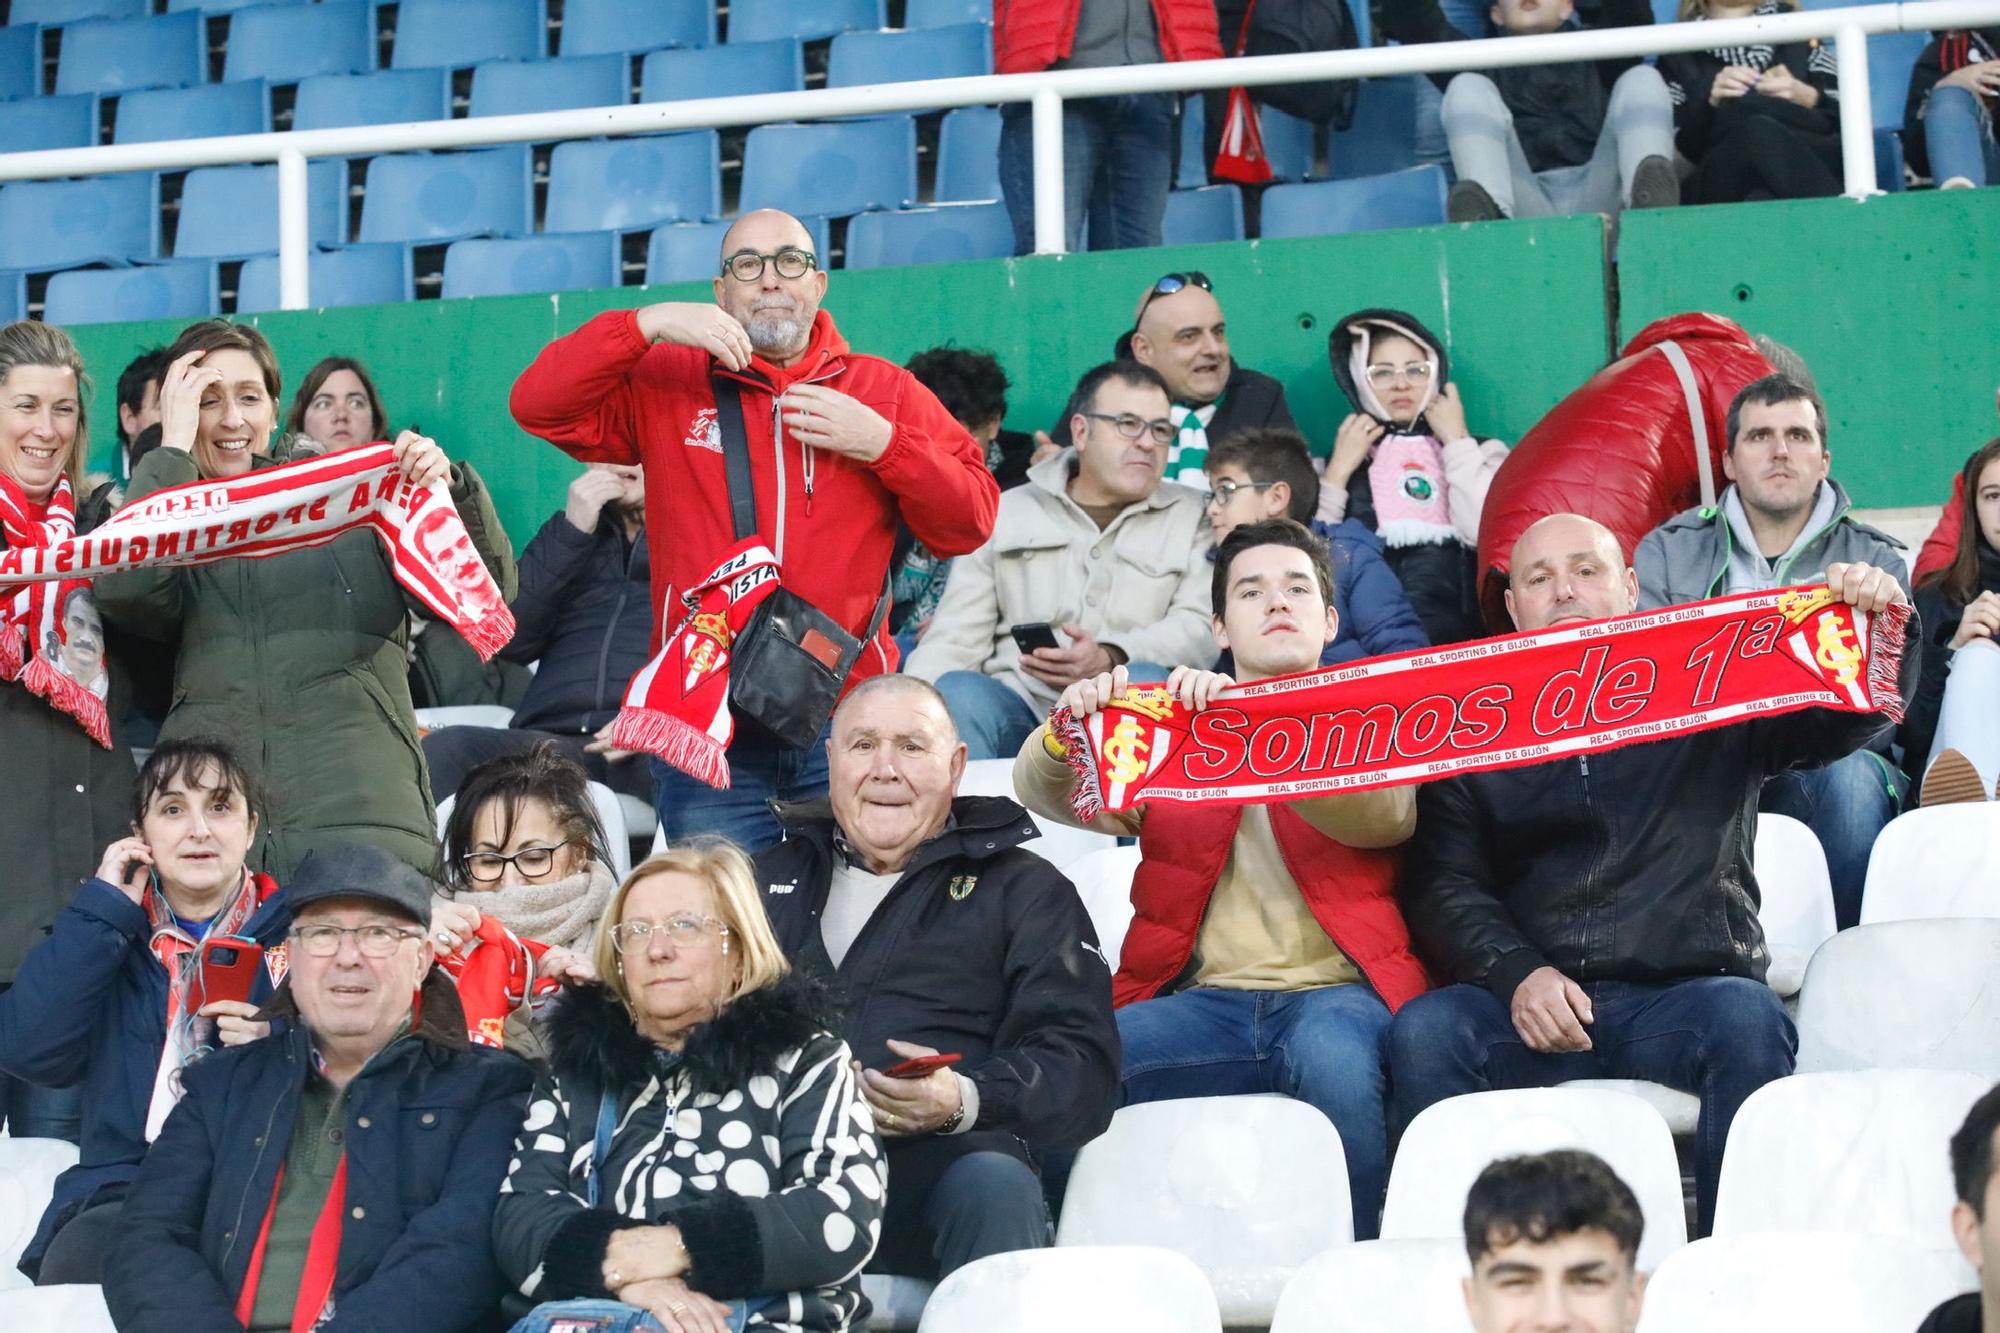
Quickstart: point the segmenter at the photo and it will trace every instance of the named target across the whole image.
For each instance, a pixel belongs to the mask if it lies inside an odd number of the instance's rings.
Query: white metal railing
[[[516,115],[0,154],[0,181],[275,161],[278,165],[281,304],[286,309],[305,308],[309,298],[307,160],[312,158],[562,140],[1023,102],[1031,105],[1036,252],[1061,253],[1065,247],[1061,120],[1064,100],[1124,94],[1191,91],[1328,79],[1354,79],[1645,56],[1679,51],[1831,38],[1836,42],[1845,194],[1861,199],[1877,191],[1866,45],[1869,33],[1956,29],[2000,24],[2000,0],[1918,0],[1713,21],[1570,31],[1541,35],[1253,58],[973,77]]]

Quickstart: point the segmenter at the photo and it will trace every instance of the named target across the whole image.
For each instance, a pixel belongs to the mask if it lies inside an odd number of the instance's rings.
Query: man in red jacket
[[[1151,801],[1131,812],[1100,815],[1091,828],[1140,839],[1141,861],[1132,886],[1133,914],[1113,977],[1126,1103],[1209,1095],[1280,1093],[1315,1105],[1336,1125],[1345,1149],[1356,1238],[1375,1237],[1386,1184],[1385,1063],[1391,1012],[1428,986],[1393,894],[1398,847],[1415,829],[1415,790],[1406,786],[1254,806]],[[1214,634],[1244,682],[1315,668],[1338,627],[1326,546],[1296,521],[1276,519],[1236,527],[1217,550],[1212,585]],[[1014,770],[1017,797],[1037,815],[1074,825],[1069,801],[1075,777],[1043,726],[1023,746]],[[1121,667],[1066,689],[1060,703],[1087,717],[1127,688]],[[1181,704],[1200,711],[1232,678],[1179,666],[1167,684]]]
[[[724,235],[713,304],[674,301],[602,314],[546,347],[515,384],[510,405],[520,426],[583,461],[643,466],[656,648],[662,619],[677,619],[681,592],[700,583],[735,540],[712,375],[741,394],[759,533],[780,561],[784,586],[859,636],[865,635],[879,601],[899,524],[940,557],[963,555],[983,544],[993,526],[999,490],[971,436],[914,377],[889,361],[852,352],[821,305],[829,282],[806,230],[789,214],[764,209],[744,215]],[[720,832],[753,851],[779,839],[767,801],[816,798],[828,782],[824,745],[788,749],[747,723],[739,723],[729,751],[732,786],[718,791],[654,760],[657,809],[669,840]],[[897,668],[896,650],[885,625],[860,654],[848,682]]]

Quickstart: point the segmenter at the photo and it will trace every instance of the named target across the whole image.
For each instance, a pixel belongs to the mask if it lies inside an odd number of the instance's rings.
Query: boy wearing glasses
[[[265,1013],[288,1024],[272,1037],[217,1053],[183,1071],[184,1094],[147,1158],[124,1208],[124,1234],[106,1262],[105,1298],[120,1329],[176,1333],[189,1327],[306,1328],[332,1318],[357,1327],[463,1328],[488,1314],[502,1290],[489,1243],[492,1211],[531,1078],[530,1068],[512,1054],[468,1046],[464,1018],[451,983],[432,968],[429,884],[417,872],[372,847],[357,845],[309,858],[286,891],[294,912],[284,981]]]

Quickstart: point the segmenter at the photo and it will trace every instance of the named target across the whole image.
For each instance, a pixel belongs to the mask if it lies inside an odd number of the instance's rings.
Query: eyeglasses
[[[339,953],[343,937],[353,935],[360,952],[371,959],[391,957],[405,940],[421,938],[423,932],[377,924],[345,928],[322,924],[295,926],[289,934],[305,955],[320,958],[333,957]]]
[[[1172,444],[1178,433],[1174,425],[1165,419],[1146,420],[1129,413],[1114,415],[1084,411],[1083,416],[1089,419],[1110,423],[1120,436],[1135,440],[1145,433],[1149,433],[1155,443],[1164,446]]]
[[[1218,506],[1226,505],[1240,492],[1245,490],[1260,492],[1278,484],[1274,481],[1252,482],[1239,482],[1232,479],[1227,479],[1214,483],[1209,503]]]
[[[617,951],[622,954],[644,951],[655,931],[663,931],[677,950],[704,947],[712,936],[720,939],[722,952],[727,953],[730,930],[726,924],[711,916],[691,914],[674,916],[663,923],[641,920],[626,921],[613,928],[611,935]]]
[[[1159,297],[1175,294],[1191,286],[1213,293],[1213,289],[1209,278],[1204,273],[1197,271],[1171,273],[1163,276],[1149,290],[1133,320],[1135,328],[1152,302]]]
[[[1430,380],[1433,372],[1430,363],[1408,363],[1399,367],[1387,364],[1372,365],[1367,368],[1367,377],[1372,386],[1384,388],[1400,378],[1412,384],[1422,384]]]
[[[747,283],[759,281],[762,277],[767,263],[774,264],[781,279],[797,279],[803,277],[816,266],[816,257],[812,252],[794,247],[784,247],[774,254],[768,255],[746,250],[729,256],[724,262],[724,270],[739,281]]]
[[[550,846],[528,846],[510,855],[490,852],[469,853],[460,857],[460,863],[469,879],[485,883],[497,882],[504,874],[507,866],[514,865],[524,878],[535,879],[547,874],[553,869],[556,853],[570,844],[566,841]]]

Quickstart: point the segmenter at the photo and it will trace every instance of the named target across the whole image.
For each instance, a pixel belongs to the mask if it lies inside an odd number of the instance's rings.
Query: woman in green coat
[[[357,530],[324,545],[262,559],[234,558],[184,569],[139,570],[98,579],[98,597],[106,618],[164,644],[176,644],[174,692],[162,739],[207,734],[227,740],[255,766],[269,792],[268,818],[252,864],[284,881],[311,851],[356,842],[371,843],[427,873],[435,862],[435,814],[407,684],[408,600],[378,537]],[[134,471],[127,500],[198,479],[227,479],[273,463],[264,456],[278,422],[280,375],[268,342],[252,327],[212,319],[191,326],[175,341],[161,389],[162,442]],[[485,486],[467,463],[450,464],[434,442],[406,430],[395,443],[404,475],[419,485],[449,474],[452,500],[505,598],[515,594],[514,558]]]

